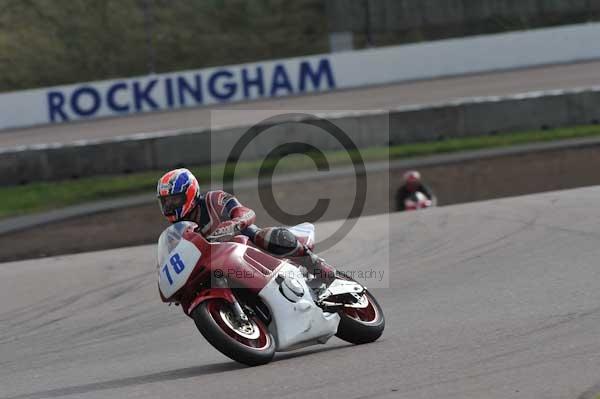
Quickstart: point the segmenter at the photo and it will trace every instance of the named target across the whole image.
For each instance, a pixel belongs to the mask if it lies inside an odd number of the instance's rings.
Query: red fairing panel
[[[191,231],[184,233],[184,238],[194,244],[200,251],[202,255],[195,268],[194,272],[184,287],[185,292],[180,296],[182,305],[187,315],[196,306],[203,301],[212,297],[219,297],[228,300],[228,289],[212,288],[209,284],[200,288],[200,284],[211,280],[212,276],[226,277],[231,287],[245,287],[257,295],[273,277],[273,272],[283,261],[275,258],[256,249],[238,242],[209,243],[203,236]]]

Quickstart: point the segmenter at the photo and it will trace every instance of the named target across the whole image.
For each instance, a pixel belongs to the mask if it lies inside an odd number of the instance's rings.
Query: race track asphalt
[[[251,369],[232,362],[208,345],[180,309],[160,303],[155,282],[155,248],[147,246],[12,263],[0,264],[0,398],[236,398],[574,398],[600,380],[600,244],[600,187],[445,207],[417,213],[373,216],[362,219],[346,240],[321,255],[348,271],[388,265],[389,288],[373,289],[387,316],[387,328],[379,342],[355,347],[334,338],[325,345],[276,356],[274,363]],[[319,224],[316,233],[325,236],[336,223]]]
[[[404,83],[334,92],[325,94],[301,96],[296,97],[236,104],[218,107],[224,110],[271,110],[276,109],[301,111],[306,110],[316,111],[386,109],[404,105],[425,104],[467,97],[506,95],[541,90],[564,89],[600,85],[600,61],[583,63],[569,64],[439,79]],[[132,116],[66,124],[50,125],[30,128],[6,130],[0,131],[0,148],[37,144],[58,143],[68,143],[78,140],[103,139],[137,133],[205,127],[210,127],[210,113],[215,107],[205,107]],[[247,124],[246,115],[228,115],[226,122],[219,122],[221,126]]]

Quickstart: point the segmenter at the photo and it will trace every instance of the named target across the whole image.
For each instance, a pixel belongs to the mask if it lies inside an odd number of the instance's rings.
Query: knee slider
[[[287,255],[292,253],[298,246],[298,241],[295,235],[291,231],[286,228],[280,227],[275,227],[270,229],[270,234],[268,234],[267,242],[268,246],[268,251],[278,255]]]

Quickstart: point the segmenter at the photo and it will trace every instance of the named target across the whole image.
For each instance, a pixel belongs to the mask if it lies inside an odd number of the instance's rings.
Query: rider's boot
[[[254,228],[251,234],[243,233],[249,235],[255,244],[260,247],[277,256],[291,259],[305,268],[307,273],[307,279],[311,286],[319,287],[323,285],[328,286],[336,277],[335,269],[329,265],[321,258],[316,255],[306,246],[301,244],[293,233],[286,228],[278,227],[272,227],[260,229],[255,226],[250,226]]]
[[[306,270],[307,285],[311,288],[319,290],[321,292],[325,290],[336,278],[336,272],[334,268],[328,264],[321,258],[312,252],[309,248],[303,247],[301,256],[294,257],[293,261],[301,265],[304,270]]]
[[[305,248],[306,255],[310,260],[310,265],[312,269],[311,273],[318,279],[328,284],[332,282],[336,277],[336,273],[335,269],[321,258],[315,254],[307,248]]]

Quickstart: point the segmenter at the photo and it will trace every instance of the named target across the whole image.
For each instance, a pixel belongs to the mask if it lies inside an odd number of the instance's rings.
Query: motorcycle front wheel
[[[220,299],[209,299],[198,306],[191,315],[199,331],[209,343],[222,353],[235,361],[251,366],[255,366],[268,363],[273,359],[275,352],[275,345],[273,337],[263,322],[250,316],[247,322],[241,322],[236,318],[230,305],[227,301]]]

